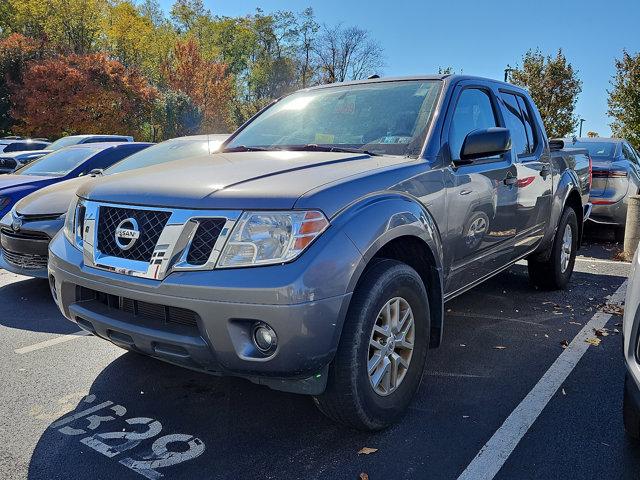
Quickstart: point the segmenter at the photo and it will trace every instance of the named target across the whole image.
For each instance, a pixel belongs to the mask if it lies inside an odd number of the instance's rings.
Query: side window
[[[523,97],[519,95],[516,95],[518,102],[524,121],[529,145],[529,153],[532,153],[536,150],[538,143],[534,126],[534,122],[531,108],[529,102]]]
[[[529,147],[525,125],[525,121],[522,114],[515,95],[508,93],[501,92],[500,97],[504,108],[506,125],[510,131],[512,140],[512,151],[518,155],[525,155],[529,153]]]
[[[638,160],[635,155],[633,151],[627,144],[623,143],[622,146],[622,153],[624,158],[632,163],[636,164],[637,165],[638,164]]]
[[[81,175],[85,175],[95,169],[105,169],[112,165],[118,161],[133,153],[133,150],[123,149],[113,149],[111,148],[104,151],[97,153],[90,161],[86,162]]]
[[[462,146],[467,135],[471,132],[480,129],[485,129],[498,126],[491,100],[487,92],[477,88],[467,88],[461,93],[454,111],[449,134],[449,143],[453,160],[459,160]]]

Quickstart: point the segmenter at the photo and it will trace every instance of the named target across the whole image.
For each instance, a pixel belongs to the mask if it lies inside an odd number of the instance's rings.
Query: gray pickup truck
[[[570,279],[584,221],[589,212],[590,159],[584,150],[570,150],[548,140],[534,104],[524,90],[505,83],[480,78],[444,75],[394,79],[378,79],[306,89],[279,99],[245,124],[212,156],[179,160],[106,177],[81,188],[66,217],[65,229],[50,242],[49,277],[52,293],[63,314],[82,328],[117,345],[185,367],[216,374],[240,376],[275,389],[312,395],[319,409],[334,420],[365,431],[392,425],[408,406],[422,378],[429,348],[437,347],[442,340],[444,303],[522,259],[527,259],[531,281],[542,288],[564,288]]]

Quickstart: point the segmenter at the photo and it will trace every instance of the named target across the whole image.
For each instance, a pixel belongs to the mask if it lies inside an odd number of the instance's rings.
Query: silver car
[[[594,223],[608,225],[614,228],[617,241],[623,241],[627,210],[628,199],[630,195],[637,195],[640,191],[640,156],[626,140],[614,138],[580,138],[573,142],[574,146],[587,149],[593,161],[593,181],[590,198],[593,208],[589,220]]]

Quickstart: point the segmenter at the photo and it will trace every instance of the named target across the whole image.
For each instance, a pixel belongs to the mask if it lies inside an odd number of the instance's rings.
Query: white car
[[[640,280],[639,255],[640,249],[638,249],[633,260],[627,291],[623,324],[623,348],[626,367],[623,407],[623,417],[625,430],[629,436],[635,439],[640,439],[640,344],[639,340],[640,320]]]

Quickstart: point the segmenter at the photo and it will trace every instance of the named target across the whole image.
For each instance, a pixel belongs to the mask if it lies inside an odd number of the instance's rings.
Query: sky
[[[561,47],[569,62],[577,69],[583,85],[575,113],[584,119],[583,132],[594,131],[603,136],[610,135],[610,119],[607,115],[607,90],[615,71],[614,58],[621,57],[623,48],[632,53],[640,52],[640,0],[411,0],[261,0],[203,0],[214,15],[238,16],[254,12],[258,6],[266,12],[280,10],[300,11],[309,6],[313,8],[320,23],[354,25],[368,30],[384,49],[386,65],[382,73],[386,76],[437,73],[438,67],[451,66],[454,72],[503,79],[506,65],[518,65],[526,50],[538,48],[545,54],[553,54]],[[169,11],[173,0],[160,0],[164,9]]]

